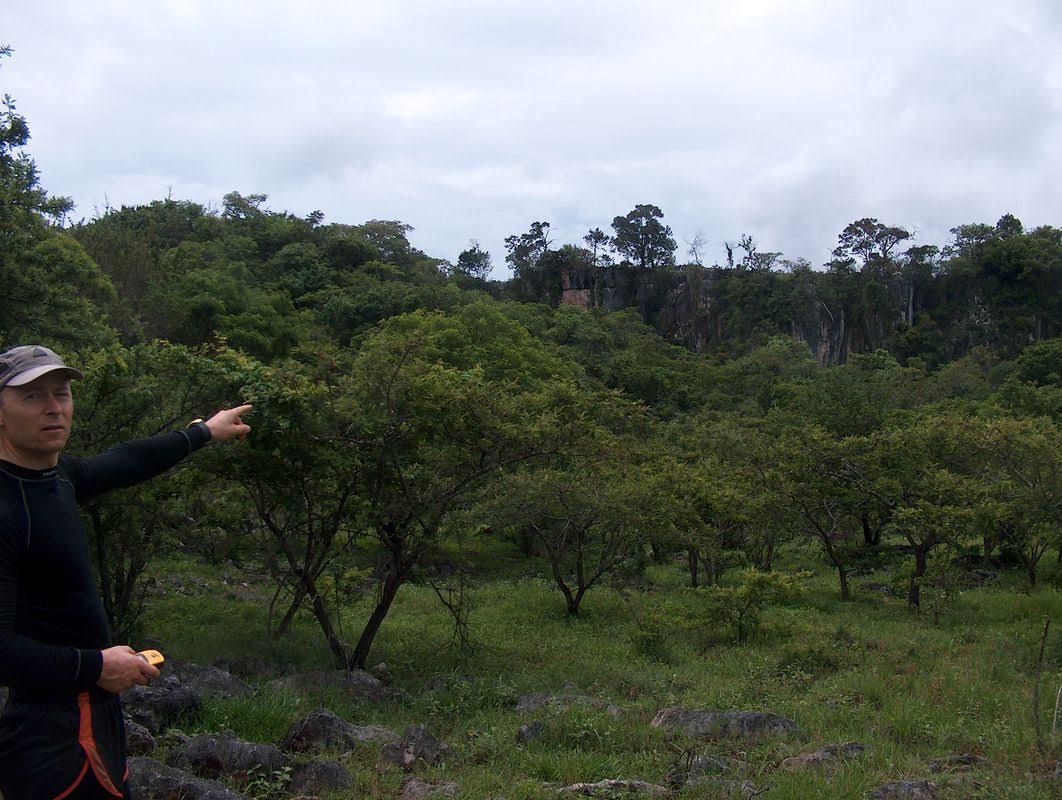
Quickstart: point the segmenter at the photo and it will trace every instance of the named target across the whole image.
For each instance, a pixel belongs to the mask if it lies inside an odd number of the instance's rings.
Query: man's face
[[[25,385],[4,387],[0,392],[0,449],[10,457],[19,456],[18,463],[35,469],[54,465],[70,434],[73,412],[73,402],[69,379],[61,372],[48,373]]]

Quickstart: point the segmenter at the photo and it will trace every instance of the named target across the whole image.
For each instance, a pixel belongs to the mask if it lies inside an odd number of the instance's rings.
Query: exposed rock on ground
[[[665,787],[637,780],[619,780],[612,779],[601,781],[597,783],[578,783],[561,788],[558,793],[578,795],[606,800],[639,796],[660,797],[670,797],[673,793]]]
[[[334,748],[346,750],[353,749],[358,743],[374,741],[395,742],[398,738],[396,734],[388,729],[376,725],[356,726],[323,708],[313,712],[308,716],[291,724],[282,741],[281,746],[286,749],[299,752]]]
[[[419,800],[430,798],[455,797],[460,790],[459,785],[453,782],[434,784],[422,781],[414,777],[404,779],[401,788],[400,800]]]
[[[784,759],[781,766],[788,771],[796,771],[802,769],[814,767],[820,767],[824,765],[860,755],[866,750],[866,745],[858,742],[849,742],[838,744],[829,744],[814,752],[795,756]]]
[[[133,794],[146,800],[253,800],[247,796],[228,789],[216,781],[198,778],[178,769],[166,766],[154,759],[141,757],[132,757],[128,759],[129,771],[129,786]]]
[[[294,663],[276,664],[269,660],[255,657],[238,657],[236,658],[217,658],[212,662],[212,666],[228,672],[233,675],[244,680],[258,680],[274,678],[296,674]]]
[[[450,747],[436,739],[424,724],[413,724],[407,726],[400,741],[386,744],[382,749],[376,767],[382,771],[393,765],[398,766],[406,771],[410,771],[417,760],[422,760],[428,764],[436,766],[452,754]]]
[[[540,736],[545,728],[544,722],[540,720],[536,720],[520,726],[516,734],[516,741],[521,744],[529,743]]]
[[[172,660],[166,662],[164,674],[176,679],[181,685],[195,690],[204,698],[228,698],[249,695],[251,691],[250,687],[239,678],[226,671],[215,666],[204,666]]]
[[[136,686],[122,694],[123,708],[128,716],[134,721],[148,729],[153,734],[157,734],[162,727],[171,725],[180,717],[194,717],[200,710],[202,703],[201,693],[191,687],[182,685],[176,677],[167,675],[146,686]]]
[[[889,585],[884,583],[873,581],[862,582],[858,587],[860,590],[867,593],[879,593],[888,596],[895,596],[895,590]]]
[[[931,772],[938,773],[949,771],[959,771],[968,770],[972,768],[987,765],[988,763],[987,759],[979,755],[972,753],[965,753],[938,759],[931,760],[929,763]]]
[[[966,573],[963,577],[963,583],[969,586],[975,587],[979,587],[991,582],[998,580],[998,574],[996,571],[987,569],[975,569]]]
[[[335,671],[314,671],[299,673],[272,681],[269,685],[275,688],[283,688],[299,691],[318,691],[336,688],[342,690],[355,699],[372,701],[395,700],[405,699],[407,695],[401,691],[387,687],[379,679],[365,671],[357,670],[346,671],[338,670]]]
[[[652,721],[652,727],[663,727],[683,732],[691,736],[707,738],[740,738],[748,740],[770,735],[783,736],[796,732],[799,728],[793,720],[768,712],[727,710],[701,710],[673,707],[661,710]]]
[[[321,761],[299,766],[293,770],[289,791],[305,794],[317,794],[325,792],[349,789],[354,786],[354,781],[347,769],[337,762],[329,761]]]
[[[156,745],[155,739],[147,728],[134,721],[126,716],[124,721],[126,734],[127,754],[135,756],[144,755],[153,751]]]
[[[471,684],[472,680],[470,677],[450,672],[451,673],[437,673],[431,676],[424,685],[423,691],[428,692],[435,692],[444,691],[458,685],[464,685]]]
[[[748,768],[748,763],[723,756],[716,756],[706,753],[682,759],[676,763],[671,765],[666,774],[666,781],[669,786],[676,789],[718,780],[721,776],[732,775]]]
[[[176,766],[206,778],[215,778],[221,776],[247,777],[252,770],[270,774],[288,765],[288,758],[272,745],[246,742],[227,732],[218,735],[204,734],[191,738],[183,747],[175,761]]]
[[[515,710],[520,713],[526,713],[540,711],[551,708],[560,708],[564,709],[576,706],[589,708],[603,711],[614,717],[620,716],[624,712],[621,707],[600,699],[583,695],[569,694],[529,693],[518,696]]]
[[[934,800],[936,796],[937,785],[925,780],[900,780],[887,783],[872,792],[869,796],[870,800]]]

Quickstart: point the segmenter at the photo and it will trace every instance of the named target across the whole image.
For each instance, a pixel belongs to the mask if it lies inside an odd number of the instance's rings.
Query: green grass
[[[464,797],[544,798],[554,796],[553,784],[631,777],[661,783],[668,766],[688,747],[747,760],[756,786],[770,786],[766,798],[859,798],[887,780],[925,777],[944,785],[948,777],[930,775],[928,760],[969,751],[985,756],[992,766],[972,773],[984,789],[943,787],[940,797],[1048,797],[1053,789],[1044,767],[1060,754],[1039,755],[1031,719],[1034,673],[1043,616],[1055,619],[1043,675],[1042,718],[1049,731],[1056,690],[1062,682],[1062,595],[1050,585],[1028,592],[1018,575],[956,596],[937,627],[929,614],[912,615],[902,601],[872,595],[839,602],[832,573],[813,575],[802,598],[787,607],[767,609],[763,633],[744,645],[729,642],[704,611],[701,592],[688,590],[679,565],[651,565],[648,592],[599,587],[588,593],[580,618],[565,617],[561,598],[543,578],[518,578],[510,561],[494,564],[475,591],[471,626],[476,649],[467,654],[453,645],[451,620],[429,587],[404,586],[375,643],[371,663],[386,661],[409,701],[359,705],[342,695],[307,697],[262,687],[251,697],[207,703],[200,718],[184,722],[186,733],[227,728],[250,740],[278,743],[290,722],[322,704],[359,724],[378,723],[400,732],[410,722],[422,722],[456,750],[452,763],[423,771],[421,778],[458,781]],[[156,597],[145,614],[144,627],[174,657],[207,664],[216,657],[248,655],[294,663],[301,669],[330,667],[330,658],[311,616],[301,611],[289,636],[270,644],[264,633],[269,587],[254,585],[235,591],[199,565],[173,561],[163,571],[176,587],[186,574],[207,585],[189,594],[174,590]],[[769,710],[793,718],[802,730],[788,740],[691,742],[649,727],[655,712],[670,705]],[[556,692],[573,683],[577,691],[624,707],[620,718],[582,707],[521,716],[512,708],[519,692]],[[791,774],[777,768],[784,757],[848,739],[867,743],[868,753],[832,770]],[[341,758],[358,782],[357,797],[394,798],[402,776],[374,770],[377,747],[367,746]],[[519,747],[513,738],[519,725],[536,717],[547,722],[542,737]],[[469,679],[432,694],[421,690],[432,674],[451,672]],[[356,638],[368,606],[360,603],[341,619],[347,638]],[[681,797],[713,797],[706,788],[687,790]]]

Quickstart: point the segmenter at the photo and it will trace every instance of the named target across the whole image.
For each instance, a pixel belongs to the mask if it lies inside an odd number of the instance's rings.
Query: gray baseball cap
[[[61,369],[69,378],[84,378],[80,371],[66,365],[60,356],[50,349],[39,345],[28,345],[13,348],[0,355],[0,389],[9,386],[20,386],[29,383],[43,375]]]

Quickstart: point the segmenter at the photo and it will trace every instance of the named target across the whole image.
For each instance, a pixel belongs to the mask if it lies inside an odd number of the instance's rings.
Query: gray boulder
[[[662,727],[682,732],[690,736],[705,738],[737,738],[751,740],[766,736],[785,736],[796,732],[799,728],[793,720],[769,712],[726,710],[701,710],[672,707],[661,710],[651,722],[652,727]]]
[[[414,724],[407,726],[400,741],[386,744],[382,749],[376,767],[382,771],[391,766],[397,766],[406,771],[411,771],[416,761],[421,760],[430,765],[436,765],[447,759],[452,752],[448,745],[439,741],[433,736],[424,724]]]
[[[271,687],[288,689],[300,692],[310,692],[334,689],[340,689],[354,699],[370,701],[401,700],[407,697],[404,692],[385,686],[379,679],[367,672],[359,670],[314,671],[299,673],[269,682]]]
[[[545,729],[545,723],[541,720],[536,720],[520,726],[516,734],[516,741],[520,744],[525,744],[530,742],[539,737]]]
[[[293,771],[289,790],[305,795],[318,794],[325,792],[343,790],[353,788],[355,782],[347,769],[337,762],[329,761],[321,761],[299,766]]]
[[[748,768],[748,764],[743,761],[722,756],[717,756],[706,753],[684,757],[670,766],[666,774],[666,781],[669,786],[676,789],[717,781],[720,777],[739,773]]]
[[[459,785],[453,782],[434,784],[422,781],[414,777],[408,777],[403,781],[399,800],[423,800],[429,798],[455,797],[460,791]]]
[[[326,709],[322,708],[313,712],[308,716],[293,723],[284,736],[281,745],[285,749],[298,752],[332,749],[349,750],[363,742],[381,741],[390,743],[398,740],[397,735],[389,729],[374,725],[364,726],[355,726]]]
[[[987,569],[975,569],[966,573],[963,577],[963,582],[967,585],[973,587],[979,587],[998,580],[998,574],[996,571]]]
[[[932,783],[925,780],[900,780],[887,783],[875,790],[869,794],[870,800],[935,800],[937,787]]]
[[[204,778],[216,778],[220,776],[232,776],[245,779],[253,770],[267,775],[280,770],[289,764],[288,757],[270,745],[246,742],[225,731],[222,735],[204,734],[193,737],[184,745],[176,759],[175,765]]]
[[[581,707],[603,711],[611,716],[618,717],[624,712],[621,707],[600,699],[583,695],[571,694],[526,693],[518,696],[515,710],[519,713],[537,712],[549,709],[566,709],[572,707]]]
[[[788,771],[796,771],[807,768],[819,767],[842,760],[855,757],[866,751],[866,745],[858,742],[848,742],[839,744],[829,744],[816,751],[791,757],[784,759],[781,766]]]
[[[656,797],[668,797],[672,796],[672,791],[665,787],[638,780],[607,779],[596,783],[577,783],[559,789],[559,793],[578,795],[606,800],[643,796]]]
[[[129,775],[129,787],[134,796],[150,800],[253,800],[247,796],[228,789],[218,782],[195,777],[179,769],[166,766],[154,759],[142,757],[132,757],[128,759]]]
[[[213,660],[211,665],[243,680],[257,680],[270,679],[295,674],[297,670],[292,663],[277,664],[271,661],[255,657],[248,656],[231,658],[220,657]]]
[[[176,679],[181,685],[195,690],[204,698],[228,698],[245,696],[251,693],[250,687],[239,678],[215,666],[202,666],[190,663],[173,660],[167,662],[165,667],[166,673]]]
[[[147,754],[154,750],[156,743],[154,738],[148,729],[126,716],[124,722],[128,755],[138,756]]]
[[[943,758],[935,759],[929,761],[930,771],[934,773],[969,770],[975,767],[983,766],[988,764],[987,759],[979,755],[972,753],[964,753]]]
[[[864,592],[882,594],[888,596],[895,596],[895,590],[889,584],[873,581],[867,581],[860,584],[858,588]]]
[[[202,705],[202,694],[192,687],[182,685],[176,677],[167,675],[146,686],[135,686],[122,694],[122,704],[127,715],[134,721],[148,729],[153,734],[157,734],[165,726],[169,726],[181,718],[191,718],[197,715]]]

